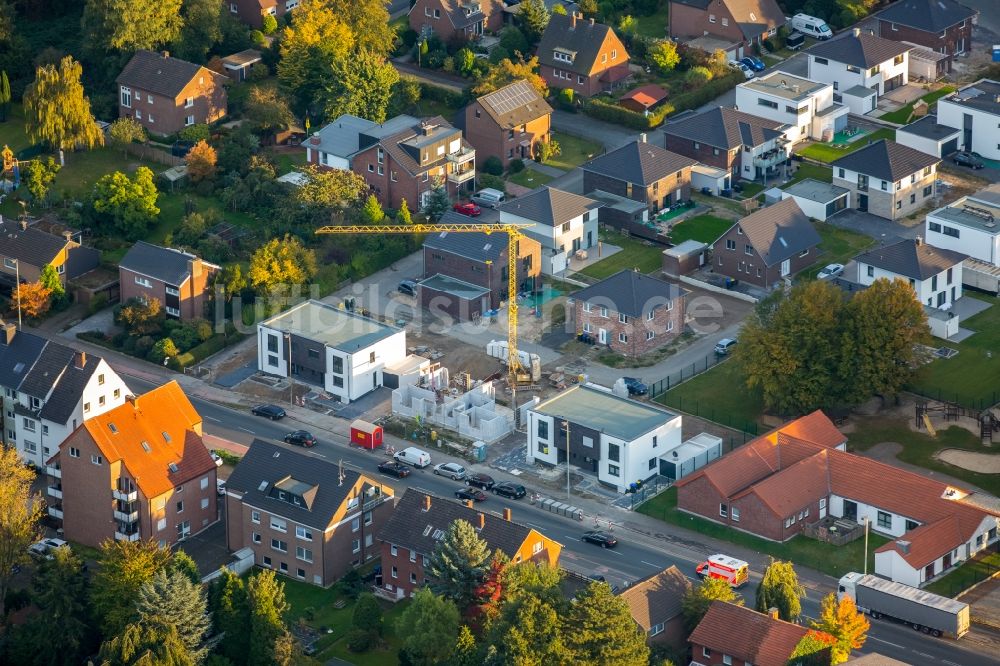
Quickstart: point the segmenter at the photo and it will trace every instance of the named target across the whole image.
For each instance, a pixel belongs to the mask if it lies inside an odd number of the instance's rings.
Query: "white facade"
[[[313,152],[316,152],[316,163],[329,168],[341,170],[350,170],[350,159],[335,155],[331,153],[325,152],[317,148],[306,147],[306,163],[313,163]]]
[[[748,151],[745,145],[739,156],[739,168],[743,179],[754,180],[758,178],[763,178],[765,174],[770,178],[777,178],[780,174],[779,170],[789,156],[790,141],[784,136],[780,136],[753,147]]]
[[[547,274],[555,274],[563,271],[575,252],[582,250],[588,251],[598,244],[598,210],[594,209],[577,216],[550,226],[514,214],[510,210],[500,210],[500,224],[514,223],[533,224],[524,230],[525,234],[539,241],[542,247],[542,273]]]
[[[992,81],[980,81],[954,94],[938,100],[937,107],[938,123],[957,128],[963,132],[958,144],[962,149],[976,152],[988,159],[1000,160],[1000,102],[997,98],[1000,93],[1000,83]],[[964,100],[973,100],[965,104]]]
[[[834,104],[833,85],[828,82],[819,83],[778,71],[766,76],[748,81],[736,87],[736,107],[741,111],[789,125],[786,135],[794,144],[807,139],[820,140],[829,140],[829,135],[847,125],[848,107]]]
[[[917,281],[906,276],[900,275],[863,262],[859,260],[857,282],[868,287],[877,279],[884,278],[891,280],[899,278],[908,281],[915,290],[918,300],[923,304],[929,307],[944,310],[950,309],[956,300],[962,297],[962,262],[922,281]]]
[[[909,132],[904,127],[897,130],[895,139],[897,143],[901,144],[939,158],[951,153],[957,145],[961,132],[956,129],[953,134],[945,137],[937,138],[933,138]]]
[[[962,253],[983,262],[1000,267],[1000,205],[1000,201],[994,202],[976,199],[976,195],[971,195],[948,206],[935,210],[927,216],[925,224],[925,239],[929,245]],[[986,217],[980,210],[997,214],[994,218]]]
[[[907,84],[909,79],[909,63],[908,52],[885,61],[867,70],[838,61],[809,54],[808,59],[807,78],[816,81],[831,84],[836,91],[845,91],[856,86],[872,89],[880,96],[886,93],[886,83],[896,79],[896,87]]]
[[[971,538],[968,542],[955,545],[952,551],[943,555],[932,562],[918,568],[909,564],[897,550],[889,550],[874,553],[874,573],[893,581],[919,588],[962,563],[985,548],[997,538],[998,518],[991,516],[986,516]],[[993,539],[989,536],[993,529]]]

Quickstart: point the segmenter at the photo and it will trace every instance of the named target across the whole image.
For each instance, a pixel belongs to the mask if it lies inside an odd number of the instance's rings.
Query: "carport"
[[[850,193],[848,189],[812,179],[804,179],[782,191],[782,200],[790,198],[794,199],[804,213],[810,217],[824,222],[830,217],[850,207]]]
[[[939,124],[936,116],[928,115],[896,130],[896,142],[928,154],[942,158],[957,151],[961,131],[957,128]]]

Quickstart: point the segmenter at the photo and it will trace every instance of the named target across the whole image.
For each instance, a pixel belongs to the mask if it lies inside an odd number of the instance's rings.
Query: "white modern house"
[[[17,329],[13,323],[0,323],[0,385],[3,391],[3,443],[16,449],[25,463],[44,469],[47,460],[58,452],[60,444],[84,421],[122,405],[131,391],[103,358],[87,354]]]
[[[845,128],[848,122],[849,107],[834,101],[833,84],[828,82],[817,82],[780,71],[776,71],[762,77],[753,79],[737,86],[735,94],[736,108],[747,113],[789,125],[789,130],[784,134],[793,144],[807,139],[830,141],[834,133]]]
[[[935,247],[961,253],[981,262],[1000,268],[1000,184],[994,184],[976,193],[963,197],[944,207],[935,210],[927,216],[925,224],[925,236],[927,243]]]
[[[855,28],[852,34],[821,42],[808,50],[807,78],[813,81],[830,83],[843,104],[849,107],[851,113],[864,114],[874,110],[878,96],[908,83],[909,73],[908,53],[912,47],[907,44],[882,38]]]
[[[573,256],[580,252],[585,253],[596,247],[598,240],[598,209],[604,205],[601,201],[545,186],[499,205],[500,223],[519,223],[533,225],[523,230],[525,234],[539,241],[542,247],[542,273],[549,275],[561,273],[570,265]]]
[[[938,123],[958,129],[962,132],[959,144],[962,149],[976,152],[988,159],[1000,160],[1000,82],[982,79],[938,101],[937,106]]]
[[[387,366],[393,366],[407,358],[405,330],[314,300],[308,300],[258,325],[258,369],[264,373],[281,377],[290,377],[293,381],[317,386],[339,402],[350,403],[383,385],[383,372]]]
[[[659,473],[659,456],[680,446],[682,417],[647,404],[614,395],[609,389],[589,384],[575,386],[545,401],[539,401],[527,409],[527,461],[553,466],[568,463],[587,473],[594,474],[602,484],[623,492],[633,483],[651,478]]]

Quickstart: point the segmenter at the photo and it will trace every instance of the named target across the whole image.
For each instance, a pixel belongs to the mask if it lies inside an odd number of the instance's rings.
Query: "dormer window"
[[[750,12],[749,15],[749,16],[752,21],[756,21],[757,19],[757,18],[754,12]]]

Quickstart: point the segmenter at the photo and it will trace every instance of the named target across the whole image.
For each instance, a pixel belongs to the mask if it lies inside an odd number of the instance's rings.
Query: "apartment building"
[[[809,139],[820,141],[829,141],[834,133],[847,127],[849,110],[847,106],[834,102],[833,84],[812,81],[780,71],[776,71],[761,77],[752,79],[736,87],[736,108],[745,112],[775,121],[788,126],[785,136],[794,144]]]
[[[833,184],[850,190],[850,198],[857,210],[865,211],[890,220],[896,220],[919,210],[930,203],[936,192],[936,176],[940,158],[889,140],[881,140],[832,162]]]

